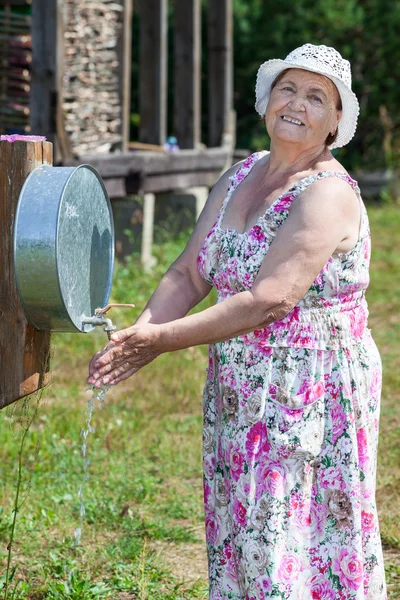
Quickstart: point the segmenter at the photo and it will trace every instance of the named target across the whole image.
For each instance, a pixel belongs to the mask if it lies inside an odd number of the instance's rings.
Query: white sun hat
[[[281,72],[290,68],[302,69],[326,76],[334,83],[340,95],[342,104],[342,115],[338,127],[338,132],[335,140],[329,147],[330,149],[344,147],[352,138],[356,130],[359,111],[359,104],[356,96],[351,89],[351,74],[350,63],[339,54],[334,48],[323,45],[314,45],[308,43],[290,52],[285,60],[275,59],[268,60],[260,66],[257,76],[256,89],[256,100],[255,107],[260,116],[264,116],[269,100],[272,84]]]

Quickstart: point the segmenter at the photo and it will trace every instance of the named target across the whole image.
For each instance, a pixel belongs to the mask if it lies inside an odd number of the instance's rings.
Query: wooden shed
[[[0,74],[1,112],[0,133],[30,133],[45,136],[56,145],[55,160],[60,162],[87,154],[106,154],[127,149],[129,117],[131,1],[127,0],[33,0],[9,0],[1,3],[0,18],[1,69]]]
[[[97,169],[103,178],[111,199],[124,198],[135,193],[144,196],[143,260],[149,263],[155,198],[158,193],[189,189],[196,196],[197,212],[201,209],[209,190],[224,169],[231,164],[235,138],[235,122],[233,110],[232,0],[209,0],[205,11],[200,0],[36,0],[3,0],[0,4],[0,133],[27,133],[46,136],[54,145],[54,163],[67,165],[89,163]],[[137,139],[129,140],[132,88],[138,98],[139,126]],[[208,131],[205,145],[201,139],[202,83],[208,87],[207,115]],[[131,81],[131,45],[139,49],[139,80]],[[180,150],[174,153],[163,150],[168,133],[177,137]],[[139,21],[138,40],[132,40],[132,14]],[[207,52],[207,73],[202,70],[202,52]],[[172,33],[174,45],[168,44],[168,32]],[[168,64],[173,64],[173,75],[168,73]],[[206,37],[207,43],[204,49],[201,41]],[[206,16],[207,23],[202,23],[202,14]],[[166,123],[173,124],[169,132]]]
[[[201,83],[206,80],[208,84],[208,147],[231,146],[234,127],[232,115],[232,11],[231,0],[209,0],[207,11],[207,33],[208,73],[201,73],[202,46],[201,0],[61,0],[2,0],[0,4],[0,117],[0,133],[27,133],[46,136],[55,146],[55,162],[64,163],[71,160],[94,155],[106,158],[114,154],[128,151],[131,85],[136,86],[139,96],[140,127],[137,142],[163,147],[168,133],[173,133],[177,137],[180,149],[205,149],[201,144]],[[139,79],[131,83],[132,13],[138,13],[139,23]],[[174,38],[173,52],[174,78],[168,77],[168,21]],[[168,110],[172,113],[173,131],[167,132]],[[168,107],[167,90],[173,88],[173,105]]]

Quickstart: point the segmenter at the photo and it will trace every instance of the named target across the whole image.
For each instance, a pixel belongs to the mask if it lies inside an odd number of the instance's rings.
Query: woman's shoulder
[[[305,182],[299,186],[297,200],[293,203],[294,213],[301,220],[309,220],[313,214],[317,214],[327,223],[334,221],[343,223],[343,228],[353,224],[358,225],[360,217],[360,199],[351,183],[351,179],[346,171],[324,171],[313,175]]]
[[[231,185],[241,181],[244,178],[257,162],[270,153],[267,151],[258,151],[260,152],[255,152],[249,155],[245,158],[235,163],[223,173],[213,188],[218,195],[226,195],[228,192]]]

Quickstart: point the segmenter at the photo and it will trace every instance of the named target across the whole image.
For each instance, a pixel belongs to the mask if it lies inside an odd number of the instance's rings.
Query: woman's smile
[[[284,121],[297,126],[305,126],[305,124],[301,121],[300,120],[293,117],[287,116],[288,115],[284,115],[280,117]]]

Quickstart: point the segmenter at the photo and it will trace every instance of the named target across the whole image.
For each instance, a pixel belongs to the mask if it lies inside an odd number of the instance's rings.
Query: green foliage
[[[256,72],[260,64],[271,58],[284,58],[291,50],[307,42],[335,47],[352,64],[353,88],[360,102],[361,110],[356,135],[348,146],[335,152],[342,163],[350,170],[367,170],[398,169],[400,158],[400,113],[398,106],[400,76],[397,62],[400,51],[400,3],[389,0],[316,0],[311,4],[306,0],[271,2],[260,0],[233,0],[234,36],[234,105],[237,115],[237,147],[253,150],[269,148],[269,138],[254,109]],[[139,88],[139,13],[135,10],[132,25],[132,48],[131,139],[138,139],[140,123]],[[207,143],[208,133],[208,81],[206,76],[208,60],[207,51],[202,51],[202,140]],[[168,65],[169,81],[174,81],[174,58],[173,3],[169,3],[168,32]],[[202,0],[202,48],[207,48],[207,0]],[[174,98],[173,85],[168,85],[168,105],[173,108]],[[174,111],[168,110],[168,134],[174,134],[172,116]]]
[[[305,0],[282,0],[278,3],[265,2],[261,0],[234,0],[235,94],[235,105],[238,121],[238,146],[254,149],[266,148],[268,141],[263,124],[257,124],[257,118],[254,114],[254,92],[256,72],[261,63],[271,58],[284,58],[291,50],[305,43],[323,44],[334,47],[352,63],[353,88],[360,101],[361,111],[357,133],[349,146],[337,152],[339,159],[350,169],[377,169],[397,166],[400,156],[400,113],[398,109],[399,81],[397,59],[400,49],[398,33],[400,26],[400,4],[389,0],[366,0],[361,3],[357,0],[317,0],[311,5]]]

